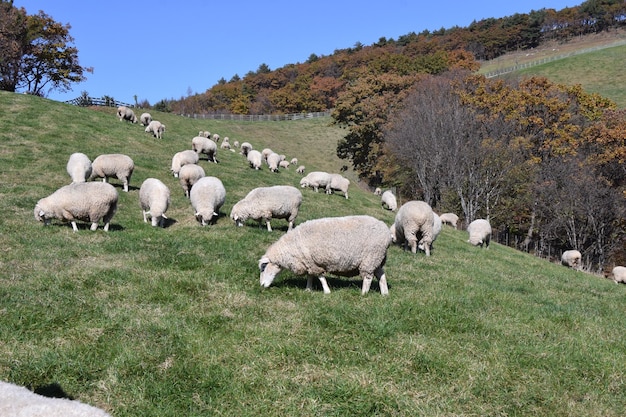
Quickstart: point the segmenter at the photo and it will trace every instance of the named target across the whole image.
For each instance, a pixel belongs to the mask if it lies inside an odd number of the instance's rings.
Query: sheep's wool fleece
[[[0,381],[0,416],[7,417],[112,417],[108,413],[98,408],[76,401],[60,398],[49,398],[32,392],[26,388],[9,383]]]
[[[389,229],[385,223],[370,216],[361,215],[310,220],[300,225],[284,235],[276,242],[268,248],[265,255],[272,263],[298,274],[322,275],[326,273],[334,273],[338,275],[352,276],[357,275],[362,271],[372,272],[385,263],[387,249],[391,243],[391,237]]]

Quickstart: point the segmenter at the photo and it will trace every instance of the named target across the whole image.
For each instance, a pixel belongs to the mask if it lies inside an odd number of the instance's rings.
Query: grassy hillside
[[[111,109],[97,110],[73,107],[30,96],[0,92],[0,155],[2,170],[0,194],[2,253],[0,257],[0,379],[35,388],[56,383],[75,398],[103,408],[115,416],[268,416],[560,415],[621,416],[626,405],[626,339],[622,338],[626,286],[568,269],[497,244],[485,251],[468,245],[466,232],[445,227],[430,258],[391,246],[386,269],[391,295],[382,298],[375,283],[367,296],[360,296],[360,279],[329,278],[332,294],[304,291],[305,279],[287,272],[278,277],[271,288],[260,290],[257,261],[267,247],[286,231],[286,222],[274,221],[272,234],[252,224],[237,229],[228,217],[231,206],[254,186],[298,183],[300,177],[291,169],[277,174],[249,169],[240,154],[219,151],[219,164],[200,161],[208,174],[220,177],[227,190],[227,201],[215,226],[199,227],[178,183],[168,172],[172,154],[187,147],[200,129],[298,157],[307,168],[337,171],[342,164],[334,155],[334,144],[342,132],[321,119],[283,122],[236,122],[191,120],[168,114],[152,114],[167,125],[164,141],[156,141],[139,126],[118,122]],[[93,158],[102,153],[123,152],[135,159],[136,167],[128,194],[120,191],[120,205],[109,232],[90,232],[85,225],[77,233],[59,222],[45,228],[32,218],[36,201],[70,181],[64,169],[68,156],[78,150]],[[391,224],[394,214],[381,210],[378,197],[352,185],[350,199],[303,190],[304,200],[298,222],[323,216],[369,214]],[[138,204],[138,187],[147,176],[161,178],[173,193],[167,229],[156,229],[144,224]]]
[[[626,108],[626,72],[623,64],[626,59],[626,30],[615,30],[608,32],[588,35],[576,38],[566,43],[548,43],[530,51],[523,51],[506,54],[493,60],[482,63],[480,72],[484,73],[523,64],[528,64],[539,61],[576,53],[583,51],[587,52],[517,71],[507,76],[544,76],[553,81],[564,84],[579,84],[587,91],[599,94],[616,102],[620,108]]]

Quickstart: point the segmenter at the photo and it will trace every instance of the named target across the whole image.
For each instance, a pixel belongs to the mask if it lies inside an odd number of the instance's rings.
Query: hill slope
[[[487,251],[467,245],[465,232],[444,227],[430,259],[390,247],[386,269],[390,287],[390,297],[380,297],[376,283],[366,297],[359,295],[360,279],[330,278],[331,294],[304,291],[305,279],[286,272],[268,290],[259,290],[257,259],[286,229],[286,222],[277,221],[271,234],[251,223],[238,229],[227,217],[233,204],[253,186],[283,183],[297,185],[300,177],[291,169],[277,174],[249,169],[239,154],[220,151],[218,165],[200,161],[207,173],[223,179],[228,199],[215,226],[203,228],[197,224],[177,182],[168,172],[171,154],[189,148],[190,138],[202,129],[296,156],[310,169],[338,170],[333,143],[341,132],[323,120],[248,123],[191,120],[168,114],[153,114],[168,126],[164,140],[156,141],[139,126],[118,122],[112,111],[77,108],[34,97],[0,92],[1,119],[0,156],[3,169],[0,193],[2,252],[0,259],[0,379],[35,388],[56,383],[72,396],[110,411],[114,416],[297,415],[563,415],[618,416],[626,404],[626,348],[622,321],[626,288],[584,273],[579,273],[494,243]],[[33,220],[35,202],[69,181],[64,167],[70,152],[83,151],[92,159],[100,153],[123,152],[132,156],[137,166],[129,193],[120,192],[120,205],[110,232],[82,230],[76,233],[58,222],[46,228]],[[382,210],[377,197],[352,185],[350,199],[303,190],[304,200],[298,223],[311,218],[359,213],[370,214],[391,225],[393,214]],[[169,228],[154,229],[142,222],[136,189],[147,176],[161,178],[173,191]]]

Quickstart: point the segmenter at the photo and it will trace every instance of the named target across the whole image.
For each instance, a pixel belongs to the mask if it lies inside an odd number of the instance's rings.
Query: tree
[[[15,91],[24,90],[31,94],[44,96],[51,90],[68,91],[72,83],[84,81],[86,72],[93,72],[92,68],[83,67],[79,64],[77,48],[71,45],[75,41],[68,32],[72,27],[68,24],[64,25],[55,21],[42,11],[34,15],[27,15],[23,8],[18,9],[14,7],[11,1],[0,0],[0,57],[0,88],[7,91]]]

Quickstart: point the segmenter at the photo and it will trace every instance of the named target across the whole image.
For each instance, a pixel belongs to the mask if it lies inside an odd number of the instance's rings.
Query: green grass
[[[272,234],[251,223],[239,229],[227,218],[232,206],[254,186],[298,183],[300,178],[293,169],[274,173],[250,170],[239,154],[219,151],[219,164],[200,162],[209,175],[219,176],[227,190],[226,203],[215,226],[199,227],[177,181],[168,173],[172,154],[187,147],[200,129],[298,157],[308,170],[338,171],[344,163],[335,157],[335,142],[342,133],[325,119],[279,122],[236,122],[195,120],[153,112],[167,127],[164,140],[156,141],[139,126],[118,122],[111,109],[82,109],[29,96],[0,92],[0,163],[2,167],[0,186],[0,239],[0,379],[32,387],[56,383],[75,398],[103,408],[115,416],[325,416],[550,415],[621,416],[626,405],[626,339],[622,336],[626,288],[601,278],[565,268],[497,244],[485,251],[468,245],[466,233],[445,227],[430,258],[391,246],[386,269],[391,295],[381,298],[376,282],[367,296],[360,296],[360,279],[329,278],[332,293],[324,296],[317,282],[315,292],[304,291],[305,279],[285,272],[268,289],[260,290],[257,261],[267,247],[286,231],[286,221],[274,221]],[[109,232],[82,230],[74,234],[70,226],[56,222],[46,228],[34,220],[33,208],[37,200],[70,181],[64,169],[68,156],[78,150],[93,158],[101,153],[122,152],[132,156],[137,167],[128,193],[120,192],[120,203]],[[381,210],[378,197],[352,183],[349,200],[306,190],[298,222],[323,216],[369,214],[391,224],[394,214]],[[137,195],[138,186],[147,177],[161,178],[173,192],[169,227],[159,230],[143,223]]]

